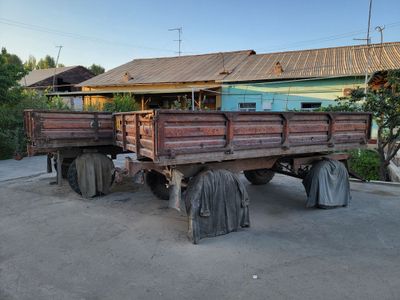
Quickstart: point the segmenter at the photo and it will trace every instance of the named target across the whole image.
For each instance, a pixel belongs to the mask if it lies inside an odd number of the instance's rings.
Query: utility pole
[[[54,93],[55,90],[55,84],[56,72],[58,64],[58,62],[61,50],[63,46],[61,45],[55,47],[58,48],[59,48],[56,60],[54,72],[53,78],[53,82],[52,89]]]
[[[182,31],[182,27],[178,27],[176,28],[168,29],[168,31],[178,31],[178,40],[173,40],[178,42],[178,56],[181,56],[181,46],[182,38],[181,40]]]
[[[366,62],[365,81],[365,86],[364,90],[365,98],[366,96],[366,95],[368,87],[368,83],[370,59],[370,44],[371,40],[370,35],[370,26],[372,7],[372,0],[369,0],[369,5],[368,22],[367,35],[365,39],[353,39],[356,40],[365,40],[366,42],[367,53],[366,58]]]
[[[372,0],[370,0],[369,3],[368,23],[367,35],[366,39],[367,43],[367,61],[366,65],[365,84],[365,89],[364,91],[365,95],[366,95],[368,87],[368,77],[369,73],[370,55],[370,41],[371,43],[370,34],[370,24],[371,20],[372,4]]]
[[[380,66],[382,69],[382,59],[383,43],[383,31],[385,28],[385,26],[377,26],[376,25],[375,30],[380,32],[380,45],[381,43],[380,51],[380,55],[379,60]]]

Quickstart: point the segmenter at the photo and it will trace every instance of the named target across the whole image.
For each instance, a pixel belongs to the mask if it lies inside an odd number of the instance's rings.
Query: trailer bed
[[[200,112],[165,110],[152,110],[114,114],[114,143],[125,151],[136,152],[138,159],[150,159],[154,162],[161,165],[173,165],[231,160],[273,156],[285,156],[348,150],[365,147],[370,137],[371,119],[370,113],[298,112],[224,112],[220,111]]]
[[[79,112],[63,111],[41,110],[25,110],[24,115],[24,121],[25,131],[28,142],[28,155],[51,152],[67,148],[104,146],[113,145],[113,127],[112,114],[104,112]]]

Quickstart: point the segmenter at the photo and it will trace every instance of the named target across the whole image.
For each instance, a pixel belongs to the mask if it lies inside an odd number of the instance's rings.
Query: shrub
[[[349,160],[349,168],[353,171],[358,175],[367,180],[379,180],[379,172],[380,162],[379,155],[376,151],[372,150],[364,150],[358,149],[356,150],[349,151],[351,157]]]
[[[134,96],[130,93],[125,93],[121,94],[114,94],[113,101],[104,104],[103,109],[104,111],[113,112],[122,112],[135,111],[139,110],[139,105],[135,100]]]
[[[14,153],[24,153],[26,150],[26,142],[23,125],[23,111],[26,109],[55,109],[59,110],[61,109],[65,110],[69,109],[60,97],[54,97],[50,99],[43,95],[35,91],[29,90],[21,93],[17,102],[0,104],[0,159],[7,159],[12,157]]]

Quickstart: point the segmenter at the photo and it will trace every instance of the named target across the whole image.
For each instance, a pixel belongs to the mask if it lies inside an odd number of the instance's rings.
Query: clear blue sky
[[[368,0],[320,0],[240,1],[236,0],[212,1],[177,1],[173,0],[165,1],[99,1],[0,0],[0,46],[26,60],[30,54],[38,58],[49,54],[55,57],[57,53],[56,45],[64,45],[59,61],[67,65],[82,65],[87,66],[93,63],[102,64],[107,70],[136,58],[167,56],[174,56],[177,49],[177,32],[168,32],[168,28],[183,26],[183,38],[182,49],[185,54],[195,54],[211,52],[253,49],[259,53],[358,44],[353,38],[365,38],[368,13]],[[378,25],[386,25],[384,32],[384,41],[400,41],[400,0],[374,0],[371,25],[372,33],[372,42],[380,42],[379,33],[373,29]]]

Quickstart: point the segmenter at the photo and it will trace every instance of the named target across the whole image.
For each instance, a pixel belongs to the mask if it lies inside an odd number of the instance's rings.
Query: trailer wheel
[[[71,164],[74,160],[74,158],[64,158],[62,164],[61,168],[62,172],[62,178],[67,179],[68,177],[68,171]]]
[[[258,170],[250,170],[244,171],[244,175],[248,181],[252,183],[254,185],[261,185],[266,184],[271,181],[275,174],[276,173],[268,169],[260,169]]]
[[[69,166],[67,174],[67,179],[69,184],[72,189],[73,190],[80,195],[82,194],[82,193],[79,186],[78,176],[75,159],[74,159]],[[115,178],[115,171],[112,175],[111,180],[111,186],[114,182]],[[96,196],[99,196],[103,194],[98,192]]]
[[[152,192],[157,197],[162,200],[169,200],[169,187],[167,187],[167,182],[168,184],[166,177],[162,174],[155,171],[148,171],[146,175],[146,181]]]
[[[69,166],[67,174],[67,179],[70,186],[75,192],[81,195],[81,191],[79,187],[77,170],[75,160],[73,160],[73,161]]]

